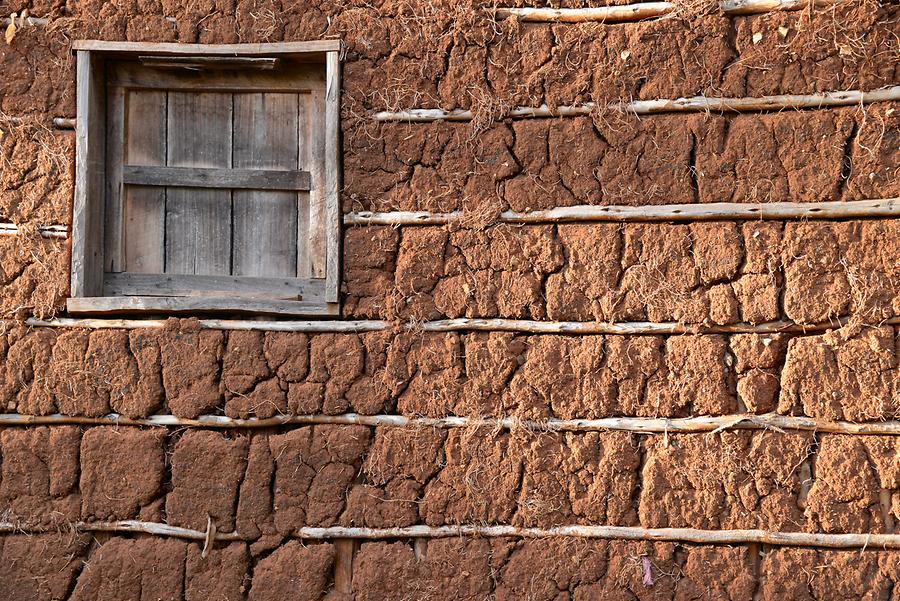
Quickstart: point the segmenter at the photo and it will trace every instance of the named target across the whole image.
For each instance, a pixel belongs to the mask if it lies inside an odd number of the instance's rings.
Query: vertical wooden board
[[[165,272],[179,274],[226,275],[231,273],[231,240],[232,194],[230,190],[186,188],[167,188],[165,227]],[[170,92],[168,96],[167,165],[181,167],[232,167],[232,123],[233,99],[231,94],[213,93],[188,93]]]
[[[77,68],[76,98],[77,102],[76,151],[76,170],[73,212],[73,230],[71,252],[71,297],[95,296],[101,294],[103,277],[103,244],[105,156],[105,94],[101,59],[86,51],[78,51],[76,60]]]
[[[106,178],[104,222],[104,272],[124,272],[124,241],[122,202],[122,172],[125,129],[125,90],[119,87],[111,87],[106,90]]]
[[[309,169],[311,180],[311,188],[309,193],[308,216],[307,258],[309,267],[309,276],[313,278],[326,278],[326,231],[327,225],[325,168],[325,89],[316,89],[304,98],[305,104],[304,114],[307,120],[306,135],[307,133],[306,148],[309,158]]]
[[[304,278],[312,278],[312,272],[309,249],[311,230],[310,212],[311,192],[298,192],[297,203],[297,277]],[[315,189],[315,183],[311,161],[310,136],[312,102],[310,93],[298,96],[298,168],[311,173],[311,187]]]
[[[328,52],[326,56],[326,95],[325,118],[325,162],[326,244],[326,287],[325,296],[327,302],[338,302],[340,285],[340,203],[341,171],[340,122],[341,68],[339,52]]]
[[[233,276],[297,277],[297,192],[234,190],[233,195]],[[298,168],[298,95],[281,93],[242,93],[234,95],[234,125],[233,168],[294,170]]]
[[[354,556],[357,550],[357,540],[342,538],[334,540],[335,557],[334,572],[334,592],[350,595],[353,591],[352,582]]]
[[[124,191],[123,211],[125,227],[124,245],[125,261],[125,271],[140,273],[164,273],[165,217],[166,189],[161,187],[127,186]],[[131,165],[166,165],[166,137],[167,101],[166,92],[132,90],[126,96],[126,124],[125,163]]]

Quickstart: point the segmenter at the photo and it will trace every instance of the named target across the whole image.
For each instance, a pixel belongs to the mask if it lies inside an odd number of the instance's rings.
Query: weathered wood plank
[[[271,300],[289,300],[324,301],[324,282],[320,280],[307,280],[296,278],[275,278],[224,276],[208,276],[163,274],[107,273],[104,279],[104,291],[107,296],[232,296],[244,298],[259,298]]]
[[[138,59],[142,65],[152,68],[163,69],[253,69],[272,70],[279,66],[281,59],[269,57],[223,57],[207,56],[167,57],[139,55]]]
[[[73,213],[73,230],[71,250],[71,295],[84,296],[99,294],[102,288],[103,262],[102,232],[104,219],[105,137],[105,97],[101,60],[91,53],[82,51],[77,53],[76,65],[77,73],[76,101],[77,105],[76,154],[76,170]]]
[[[68,298],[67,309],[70,314],[92,314],[96,315],[138,313],[224,313],[239,314],[309,316],[335,316],[339,314],[339,307],[335,304],[305,301],[277,301],[223,297],[169,297],[147,296],[122,296],[118,297],[92,297]]]
[[[334,592],[348,595],[352,593],[352,585],[353,561],[357,545],[356,541],[352,539],[336,539],[334,542],[335,554],[334,577]]]
[[[248,191],[236,190],[233,195],[233,255],[232,274],[237,275],[297,277],[297,192]],[[234,140],[233,167],[248,170],[266,169],[271,181],[277,181],[277,174],[303,174],[305,178],[305,189],[309,190],[309,172],[296,171],[298,164],[298,94],[267,94],[255,93],[251,94],[236,94],[234,98]],[[273,169],[287,169],[292,171],[270,171]]]
[[[300,191],[297,196],[297,276],[304,278],[312,277],[309,248],[311,232],[310,205],[313,192],[307,191]],[[313,103],[313,95],[298,97],[298,168],[312,172],[313,168],[311,164],[311,132],[313,127],[310,113]]]
[[[125,165],[122,171],[123,183],[137,185],[150,186],[261,190],[308,190],[310,186],[310,172],[295,170],[247,169],[180,167],[160,167],[133,165]]]
[[[166,216],[165,273],[208,275],[227,275],[231,273],[231,223],[232,211],[230,190],[173,188],[167,188]],[[175,167],[202,167],[206,168],[231,167],[232,151],[232,98],[230,94],[208,93],[199,94],[172,92],[168,96],[167,165]]]
[[[326,236],[326,301],[335,302],[339,301],[340,277],[340,219],[341,153],[340,140],[341,130],[340,126],[341,66],[339,52],[334,51],[327,54],[326,63],[325,144],[325,192],[326,214],[325,228]]]
[[[170,43],[122,42],[95,40],[75,40],[72,46],[75,51],[100,51],[112,54],[126,54],[139,55],[156,54],[181,56],[193,54],[204,56],[254,56],[335,52],[341,51],[341,41],[337,39],[309,41],[247,44],[192,44]]]
[[[118,63],[110,75],[109,85],[117,87],[183,91],[220,91],[224,92],[259,91],[294,93],[308,93],[312,90],[324,87],[324,76],[320,65],[293,63],[284,63],[280,69],[270,71],[224,70],[219,71],[179,69],[179,70],[151,68],[140,63],[127,61]]]
[[[105,222],[103,239],[104,245],[104,271],[124,271],[124,235],[122,170],[124,150],[125,124],[125,91],[121,88],[110,88],[106,96],[106,161]]]
[[[312,93],[305,103],[303,114],[306,120],[306,136],[304,152],[308,159],[308,167],[311,174],[311,186],[308,205],[308,234],[306,238],[308,270],[311,277],[326,278],[326,225],[327,213],[326,206],[327,190],[324,165],[325,157],[325,90],[321,89]]]
[[[166,189],[160,188],[126,186],[124,190],[124,242],[125,264],[121,270],[142,273],[162,273],[164,269],[165,217]],[[166,160],[167,116],[167,98],[165,93],[150,91],[129,91],[126,97],[126,136],[124,161],[137,165],[164,165]]]

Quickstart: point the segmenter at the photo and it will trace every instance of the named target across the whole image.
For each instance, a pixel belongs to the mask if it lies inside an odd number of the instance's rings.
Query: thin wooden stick
[[[16,27],[23,27],[24,25],[33,26],[45,26],[49,24],[50,20],[48,18],[25,16],[27,17],[16,17]],[[8,26],[11,22],[11,18],[9,16],[0,18],[0,25]]]
[[[370,540],[421,538],[479,537],[546,538],[576,538],[622,540],[640,540],[723,545],[756,543],[777,546],[801,546],[844,549],[864,549],[869,550],[900,549],[900,534],[847,533],[843,534],[768,531],[759,529],[737,530],[707,530],[688,528],[648,528],[623,526],[571,525],[548,528],[529,528],[506,525],[465,525],[432,526],[422,525],[388,528],[342,527],[301,527],[291,533],[292,538],[311,540],[353,539]],[[117,532],[140,533],[200,541],[206,541],[207,532],[172,526],[160,523],[130,520],[114,522],[78,522],[71,524],[71,529],[82,532]],[[37,533],[55,531],[48,528],[21,527],[11,522],[0,523],[0,533]],[[239,533],[215,533],[215,541],[246,541]]]
[[[68,230],[67,226],[57,225],[45,226],[39,227],[39,232],[42,237],[47,238],[64,239],[68,237]],[[20,230],[18,226],[12,223],[0,223],[0,236],[15,236],[19,234]]]
[[[824,323],[803,325],[788,321],[777,321],[758,324],[741,323],[724,325],[683,324],[674,322],[621,322],[617,323],[593,322],[518,320],[501,318],[489,319],[461,318],[415,323],[395,324],[380,320],[306,321],[198,320],[202,329],[323,333],[361,333],[386,330],[397,327],[413,331],[442,332],[467,331],[501,331],[540,334],[593,335],[666,335],[699,334],[776,333],[782,332],[805,333],[828,331],[841,327],[849,322],[849,318],[843,317]],[[108,329],[164,328],[166,320],[146,320],[58,318],[51,320],[28,318],[24,322],[31,327],[44,327]],[[900,324],[900,315],[877,322],[882,325]],[[4,320],[4,323],[15,324],[14,320]]]
[[[76,126],[76,118],[53,117],[52,123],[55,128],[65,130],[74,130]],[[29,122],[27,120],[19,117],[14,117],[8,116],[3,119],[4,122],[16,125],[21,125]]]
[[[598,222],[670,222],[725,220],[796,220],[864,218],[900,218],[900,198],[854,201],[834,201],[814,203],[786,202],[762,203],[727,203],[677,204],[640,206],[594,205],[583,205],[522,212],[505,211],[499,214],[499,223],[531,224],[536,223]],[[466,216],[460,211],[443,213],[395,211],[397,212],[356,212],[345,215],[344,220],[345,225],[361,226],[380,225],[442,225],[457,222]]]
[[[589,8],[554,9],[550,8],[496,8],[495,15],[501,18],[512,17],[525,22],[547,22],[574,23],[593,22],[612,23],[631,22],[645,19],[658,18],[670,14],[676,10],[676,4],[672,2],[648,2],[626,5]],[[720,11],[733,16],[763,13],[774,11],[791,11],[798,10],[811,6],[822,7],[840,4],[842,0],[725,0],[719,4]]]
[[[713,98],[702,96],[674,99],[640,100],[607,104],[608,109],[639,115],[680,112],[739,112],[772,111],[790,109],[813,109],[831,107],[860,105],[878,102],[894,101],[900,99],[900,85],[871,91],[840,91],[806,95],[781,95],[741,98]],[[474,111],[459,109],[449,111],[442,109],[411,109],[397,112],[384,111],[375,113],[372,117],[377,121],[433,122],[438,121],[471,121],[474,117]],[[515,119],[582,116],[591,114],[597,107],[597,103],[589,102],[576,105],[560,106],[554,109],[546,105],[535,107],[515,107],[504,116]]]
[[[731,430],[786,430],[855,435],[900,435],[900,421],[888,421],[859,423],[774,414],[737,414],[718,416],[699,416],[683,418],[614,417],[594,419],[569,419],[525,420],[514,418],[474,418],[451,416],[441,418],[411,417],[400,415],[363,415],[352,413],[333,415],[288,415],[270,418],[237,419],[219,415],[203,415],[194,419],[182,418],[172,415],[156,415],[145,418],[128,418],[115,413],[100,417],[85,417],[56,414],[41,416],[17,414],[0,414],[0,427],[69,425],[147,427],[191,427],[217,429],[247,429],[315,425],[360,425],[373,427],[434,428],[446,429],[474,427],[486,427],[504,429],[525,429],[542,432],[555,431],[586,432],[620,431],[647,434],[704,433]]]

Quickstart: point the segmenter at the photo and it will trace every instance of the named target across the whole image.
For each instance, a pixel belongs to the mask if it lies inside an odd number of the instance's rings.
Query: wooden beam
[[[342,157],[341,148],[340,106],[341,98],[341,66],[339,52],[334,51],[327,54],[326,65],[325,122],[325,153],[324,158],[325,194],[325,213],[326,261],[325,266],[326,300],[330,302],[338,302],[340,285],[340,253],[341,235],[340,198]]]
[[[831,107],[859,105],[900,100],[900,85],[869,91],[848,90],[806,95],[780,95],[738,98],[720,98],[700,96],[687,98],[646,100],[610,103],[603,109],[638,115],[689,112],[744,112],[777,111],[789,109],[817,109]],[[410,109],[396,112],[384,111],[374,113],[373,118],[377,121],[433,122],[438,121],[471,121],[475,114],[470,110],[457,109],[448,111],[443,109]],[[565,105],[554,108],[544,105],[536,107],[514,107],[503,116],[515,119],[587,116],[598,110],[597,103],[590,102],[576,105]]]
[[[484,427],[507,430],[522,429],[538,432],[595,432],[618,431],[645,434],[696,434],[743,430],[776,430],[816,432],[829,434],[891,436],[900,435],[900,421],[875,421],[862,423],[775,414],[738,414],[681,418],[614,417],[591,419],[568,419],[524,420],[520,418],[491,418],[452,416],[439,418],[415,417],[400,415],[364,415],[349,413],[334,415],[286,415],[270,418],[255,418],[241,419],[218,415],[202,415],[194,419],[183,418],[173,415],[155,415],[144,418],[129,418],[115,413],[100,417],[85,417],[56,414],[41,416],[17,414],[0,414],[0,427],[78,425],[92,426],[109,425],[128,427],[157,427],[227,429],[257,429],[277,427],[299,427],[311,425],[359,425],[371,427],[422,428],[446,429]]]
[[[664,1],[589,8],[565,8],[561,9],[545,8],[495,8],[495,16],[502,18],[512,18],[527,22],[568,23],[598,22],[605,23],[623,23],[662,17],[677,12],[678,3]],[[838,5],[847,0],[725,0],[719,3],[719,10],[726,15],[735,16],[778,11],[791,11],[804,9],[810,6],[823,7]]]
[[[758,529],[736,530],[707,530],[688,528],[650,528],[623,526],[571,525],[543,528],[500,525],[461,524],[441,526],[419,525],[389,528],[346,527],[342,526],[320,527],[301,527],[290,533],[292,538],[307,540],[328,540],[341,539],[374,540],[471,537],[504,538],[561,538],[656,541],[719,545],[760,544],[783,547],[794,546],[877,551],[888,549],[900,549],[900,534],[852,533],[843,534],[771,531]],[[173,526],[163,523],[126,520],[115,522],[76,522],[68,525],[76,532],[117,532],[140,533],[206,542],[209,532]],[[52,531],[52,527],[26,526],[10,522],[1,522],[0,533],[14,533],[33,534]],[[244,541],[243,535],[237,532],[216,532],[213,538],[217,541]]]
[[[98,295],[102,287],[103,265],[103,241],[105,170],[105,99],[102,61],[90,52],[82,51],[77,53],[77,77],[76,94],[77,116],[75,181],[71,253],[71,294],[76,297]]]
[[[272,278],[237,276],[215,276],[135,273],[106,273],[104,280],[104,296],[230,296],[244,298],[258,298],[288,300],[324,301],[324,281],[294,278]]]
[[[900,198],[853,201],[835,201],[811,203],[787,202],[761,203],[706,203],[632,206],[612,205],[582,205],[524,212],[505,211],[499,214],[498,222],[521,224],[582,222],[677,222],[702,221],[848,219],[853,218],[900,218]],[[399,211],[393,212],[364,212],[346,213],[343,224],[357,226],[388,225],[441,225],[458,222],[466,216],[461,212],[440,213]]]
[[[70,314],[110,315],[144,313],[227,313],[265,315],[308,316],[335,316],[339,314],[339,308],[336,304],[310,301],[279,301],[260,299],[237,298],[228,296],[189,297],[123,296],[121,297],[91,297],[69,298],[67,302],[67,309]]]
[[[499,331],[535,334],[592,335],[655,335],[766,333],[814,333],[835,330],[848,323],[850,318],[844,317],[824,323],[800,324],[788,321],[777,321],[758,324],[740,323],[725,325],[684,324],[673,322],[571,322],[498,319],[479,319],[465,318],[401,324],[382,320],[345,320],[325,321],[200,319],[200,327],[205,329],[320,333],[329,332],[350,332],[354,333],[389,330],[393,328],[414,331],[449,332],[458,331]],[[164,320],[131,320],[59,318],[51,320],[28,318],[26,324],[37,327],[92,328],[160,328],[165,326]],[[900,315],[878,321],[879,325],[900,325]]]
[[[176,167],[125,165],[122,171],[123,182],[128,185],[230,189],[275,190],[305,191],[310,189],[310,175],[308,171],[221,168]]]
[[[42,226],[38,228],[40,235],[45,238],[64,239],[68,237],[68,226],[55,225],[53,226]],[[20,234],[21,230],[16,224],[10,223],[0,223],[0,236],[15,236]]]
[[[270,57],[244,57],[190,56],[166,57],[139,55],[138,60],[146,67],[161,69],[217,70],[228,69],[247,69],[272,70],[278,67],[281,59]]]
[[[109,54],[132,55],[151,55],[178,56],[194,55],[215,56],[244,57],[275,55],[289,55],[318,54],[341,51],[342,45],[339,39],[313,41],[247,44],[191,44],[169,43],[124,42],[93,40],[75,40],[72,46],[74,51],[95,51]]]

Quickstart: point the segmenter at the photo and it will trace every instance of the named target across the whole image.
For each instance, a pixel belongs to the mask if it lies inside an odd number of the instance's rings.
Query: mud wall
[[[657,223],[500,224],[498,214],[567,206],[850,201],[900,196],[900,103],[737,114],[625,115],[608,106],[618,101],[689,96],[738,97],[872,89],[900,84],[900,4],[854,0],[840,7],[733,17],[701,4],[679,3],[676,16],[637,23],[545,24],[499,20],[475,2],[94,1],[0,1],[0,16],[26,9],[50,23],[20,27],[0,49],[0,221],[18,224],[20,235],[0,237],[0,395],[0,414],[85,419],[86,424],[0,428],[0,600],[114,599],[358,599],[815,599],[888,598],[900,579],[895,551],[574,539],[479,538],[355,540],[295,540],[297,528],[492,525],[539,527],[588,525],[841,534],[895,534],[900,512],[899,438],[780,430],[703,433],[559,432],[509,429],[318,425],[223,429],[95,425],[104,415],[255,418],[356,413],[367,415],[562,418],[736,416],[750,413],[874,423],[900,418],[900,232],[897,219],[775,220]],[[448,226],[365,226],[344,228],[343,320],[385,319],[385,331],[325,333],[216,330],[190,319],[170,320],[161,328],[101,329],[33,327],[26,318],[62,316],[69,278],[68,240],[41,238],[39,226],[70,224],[75,136],[52,126],[53,117],[74,117],[73,38],[221,43],[305,40],[338,36],[348,45],[343,77],[343,211],[461,211],[462,219]],[[678,322],[695,330],[685,335],[554,335],[523,332],[423,331],[420,322],[458,317],[588,322]],[[230,536],[212,544],[152,534],[79,532],[74,524],[132,520]],[[471,123],[378,123],[370,113],[412,108],[471,109]],[[569,105],[596,102],[589,117],[515,120],[503,116],[511,106]],[[763,332],[758,325],[778,320],[810,327]],[[709,333],[714,326],[737,326],[741,333]],[[564,0],[564,8],[599,4]]]

